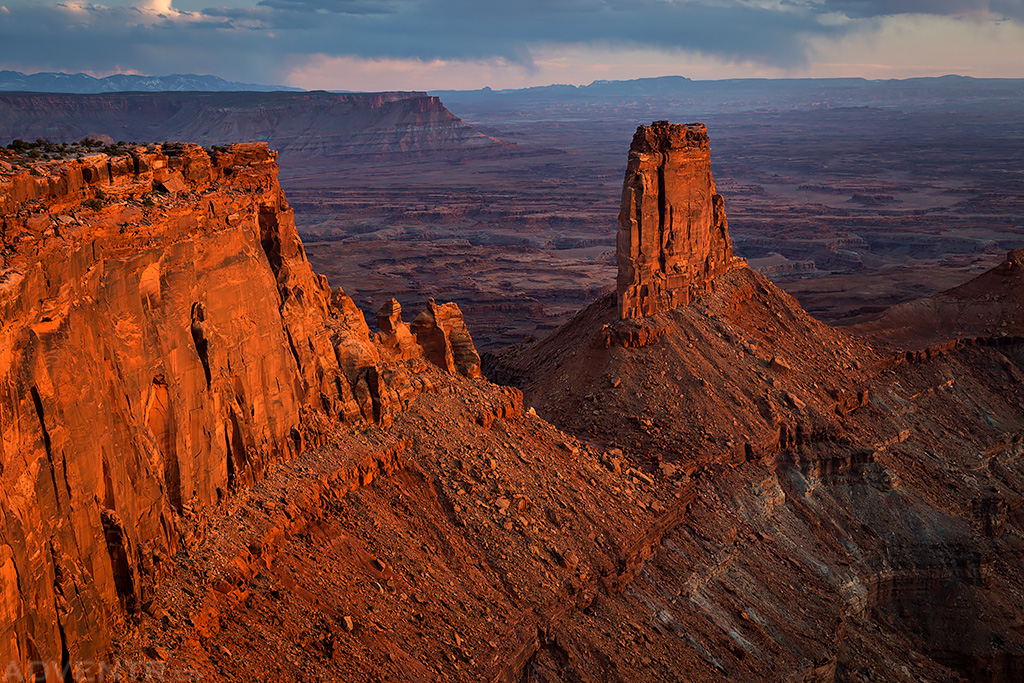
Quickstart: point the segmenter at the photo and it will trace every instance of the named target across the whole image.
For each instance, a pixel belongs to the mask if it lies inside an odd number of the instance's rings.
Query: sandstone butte
[[[723,196],[717,194],[711,170],[709,139],[704,124],[674,124],[658,120],[650,126],[639,126],[631,143],[625,176],[617,237],[617,293],[622,319],[643,317],[683,305],[708,292],[717,278],[736,265],[729,236]]]
[[[348,297],[311,272],[276,178],[275,155],[262,145],[236,145],[220,152],[179,144],[20,170],[0,165],[0,213],[3,217],[0,550],[0,661],[56,681],[75,663],[101,661],[125,671],[143,661],[192,680],[595,681],[1018,681],[1024,678],[1024,465],[1024,258],[1016,251],[996,270],[854,333],[825,326],[731,254],[721,198],[714,194],[703,125],[640,127],[629,157],[619,235],[619,291],[587,307],[549,337],[487,358],[488,376],[516,384],[524,393],[480,379],[481,363],[456,306],[432,302],[408,324],[396,299],[381,307],[373,334]]]
[[[374,338],[350,298],[311,271],[294,226],[293,215],[278,184],[276,154],[259,142],[212,151],[190,144],[141,147],[121,157],[95,155],[60,163],[35,164],[32,171],[5,163],[0,185],[3,249],[0,279],[0,387],[2,514],[0,532],[0,662],[18,662],[23,673],[31,661],[102,660],[109,654],[111,629],[137,610],[182,544],[181,511],[215,503],[318,442],[334,424],[384,424],[425,384],[401,369],[382,374],[382,363],[397,345]],[[448,369],[479,377],[479,360],[456,305],[431,303],[400,342],[403,359],[429,358]],[[391,331],[404,329],[396,308]]]

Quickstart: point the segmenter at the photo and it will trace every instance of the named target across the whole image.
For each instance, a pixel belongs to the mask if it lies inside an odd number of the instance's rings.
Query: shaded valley
[[[712,163],[727,197],[736,252],[797,297],[813,314],[834,322],[868,318],[891,304],[934,293],[997,264],[1009,248],[1022,246],[1021,169],[1024,165],[1024,122],[1015,103],[1021,82],[925,79],[880,85],[851,79],[853,85],[826,81],[676,83],[671,78],[606,85],[606,94],[589,88],[440,94],[453,111],[485,133],[518,144],[512,157],[436,165],[390,163],[367,175],[359,170],[338,170],[336,183],[300,172],[284,181],[304,217],[299,221],[315,265],[333,277],[356,265],[365,276],[409,290],[410,301],[434,294],[469,304],[496,296],[496,306],[466,315],[481,329],[481,343],[491,348],[517,336],[534,336],[560,323],[577,304],[564,287],[559,273],[587,274],[587,282],[608,282],[614,272],[613,231],[618,211],[623,149],[638,123],[655,119],[702,120],[714,131]],[[530,262],[510,292],[509,270],[489,271],[492,255]],[[417,262],[404,255],[395,277],[379,257],[392,249],[407,254],[409,246],[423,254]],[[355,300],[368,311],[377,304],[371,295],[355,292]],[[496,315],[502,315],[505,335],[491,333]]]

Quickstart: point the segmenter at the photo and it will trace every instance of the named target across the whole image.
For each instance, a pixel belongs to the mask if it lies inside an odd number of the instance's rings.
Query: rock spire
[[[624,319],[641,317],[686,304],[712,289],[715,278],[731,269],[734,261],[722,196],[717,194],[710,167],[709,141],[704,124],[674,124],[658,120],[650,126],[639,126],[632,141],[624,183],[617,238],[617,295],[620,317]]]

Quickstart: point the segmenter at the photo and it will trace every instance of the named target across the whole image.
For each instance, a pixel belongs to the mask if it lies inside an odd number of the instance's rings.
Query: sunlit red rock
[[[265,144],[237,144],[217,152],[194,145],[140,146],[121,156],[93,155],[61,162],[38,162],[0,174],[0,207],[4,252],[0,282],[0,389],[0,464],[0,595],[5,596],[0,662],[102,659],[108,650],[110,633],[150,599],[171,554],[197,541],[202,529],[181,517],[218,503],[324,438],[339,423],[387,424],[411,394],[427,385],[409,378],[416,370],[385,371],[364,319],[348,297],[311,271],[295,229],[293,214],[278,184],[276,156]],[[460,360],[470,339],[454,321],[443,330]]]
[[[624,183],[617,241],[618,276],[617,287],[620,315],[623,319],[646,316],[683,305],[712,289],[714,279],[733,267],[733,256],[722,196],[716,193],[714,180],[711,173],[709,141],[704,124],[673,124],[659,120],[650,126],[639,126],[631,144]]]

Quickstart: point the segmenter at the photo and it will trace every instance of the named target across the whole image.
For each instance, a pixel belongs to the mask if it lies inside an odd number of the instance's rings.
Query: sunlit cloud
[[[966,76],[1019,78],[1024,76],[1024,24],[1012,21],[994,22],[978,22],[962,17],[908,14],[884,18],[868,30],[854,31],[837,40],[809,39],[810,66],[794,75],[815,76],[857,76],[869,78],[900,78],[957,74]]]
[[[638,47],[581,44],[577,45],[545,45],[532,48],[526,63],[498,58],[489,60],[452,60],[382,59],[347,56],[313,55],[297,64],[281,79],[288,85],[310,89],[368,91],[474,89],[484,87],[507,89],[553,84],[585,85],[597,80],[625,80],[636,78],[682,75],[695,79],[746,77],[775,77],[788,75],[784,69],[753,61],[735,62],[687,51],[668,51]]]

